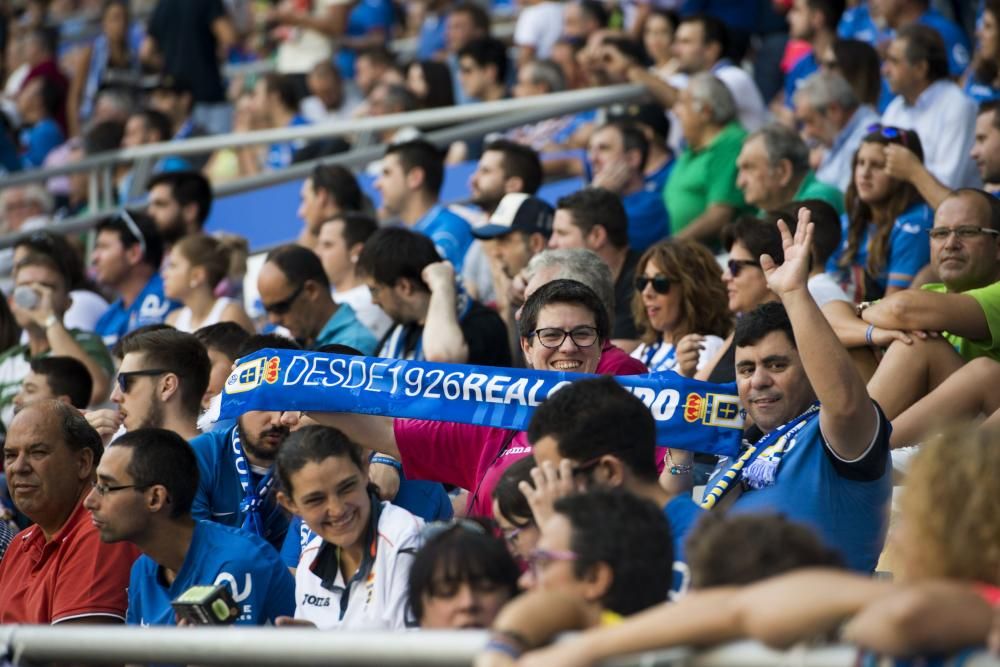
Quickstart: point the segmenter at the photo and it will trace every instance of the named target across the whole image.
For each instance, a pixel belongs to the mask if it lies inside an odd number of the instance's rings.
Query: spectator
[[[111,346],[123,335],[141,326],[163,322],[169,312],[180,305],[164,297],[162,280],[158,272],[163,258],[163,244],[153,219],[145,214],[124,209],[118,214],[104,219],[97,227],[97,238],[92,256],[95,280],[118,297],[96,324],[95,333],[102,336],[106,345]]]
[[[309,94],[300,102],[300,112],[311,124],[334,118],[346,118],[349,111],[348,102],[344,84],[339,72],[330,62],[318,62],[310,71],[306,79],[306,84]]]
[[[947,59],[940,36],[931,28],[921,25],[911,25],[899,31],[890,45],[883,69],[891,89],[896,96],[882,115],[882,125],[915,130],[924,146],[925,163],[932,174],[947,186],[953,188],[978,184],[978,179],[967,157],[972,146],[975,111],[975,105],[948,76]]]
[[[295,84],[301,90],[305,90],[306,76],[313,66],[321,62],[330,62],[334,54],[333,42],[345,32],[351,4],[335,0],[325,0],[324,2],[312,4],[305,10],[294,2],[282,2],[267,10],[266,17],[268,24],[273,27],[272,34],[279,41],[276,56],[276,68],[280,74],[294,77]]]
[[[963,30],[934,9],[931,9],[929,0],[895,0],[880,7],[880,17],[890,29],[894,30],[898,35],[904,32],[911,26],[918,25],[931,29],[937,33],[942,41],[947,59],[947,74],[955,78],[962,76],[969,64],[969,40]]]
[[[232,428],[202,434],[189,441],[198,461],[199,481],[192,507],[192,516],[198,520],[211,520],[232,527],[237,527],[262,537],[277,549],[283,543],[288,527],[288,518],[276,503],[275,492],[274,461],[290,430],[280,422],[281,413],[269,411],[250,411],[242,414]],[[250,336],[237,356],[243,357],[265,348],[300,349],[294,341],[274,334]]]
[[[724,339],[732,330],[730,311],[726,304],[726,289],[719,275],[718,266],[710,251],[696,242],[668,239],[651,247],[643,254],[635,268],[635,293],[629,302],[643,342],[632,352],[632,356],[642,361],[653,372],[674,371],[692,378],[696,371],[702,369],[724,346]]]
[[[502,43],[490,37],[484,37],[470,41],[457,52],[458,76],[461,90],[466,101],[471,102],[495,101],[507,97],[506,87],[508,64],[506,49]]]
[[[381,174],[374,184],[382,197],[382,209],[386,218],[398,218],[407,227],[425,235],[433,241],[439,254],[453,265],[456,271],[461,270],[465,254],[473,239],[468,222],[439,203],[439,196],[443,181],[443,156],[435,146],[424,140],[414,140],[391,146],[387,149],[382,162]]]
[[[878,53],[873,46],[866,42],[853,39],[837,39],[821,56],[821,70],[828,73],[840,74],[850,85],[860,104],[869,106],[882,113],[893,97],[881,73],[882,64]]]
[[[550,206],[541,199],[522,193],[508,193],[503,197],[491,216],[487,224],[473,229],[473,235],[480,240],[492,242],[490,249],[507,278],[512,279],[524,269],[531,257],[544,249],[552,233],[552,220],[554,213]]]
[[[798,133],[782,125],[771,123],[746,138],[737,160],[737,184],[748,204],[762,210],[777,209],[791,200],[813,198],[825,201],[835,208],[841,215],[844,211],[844,196],[835,187],[819,182],[809,164],[809,149]]]
[[[889,418],[893,419],[939,385],[964,363],[981,356],[999,360],[994,329],[999,331],[992,316],[1000,272],[998,253],[1000,246],[1000,210],[994,197],[978,190],[962,189],[947,197],[936,211],[930,241],[931,267],[942,282],[926,284],[921,290],[903,290],[861,310],[861,317],[867,323],[881,329],[910,331],[917,330],[943,333],[943,339],[892,343],[869,384],[870,392]]]
[[[921,141],[915,132],[898,128],[877,126],[864,137],[853,162],[854,180],[847,190],[848,214],[843,218],[842,247],[832,255],[827,265],[827,271],[837,275],[842,288],[857,302],[876,299],[907,288],[929,259],[929,249],[924,234],[933,226],[933,212],[910,183],[897,181],[885,173],[885,147],[892,144],[901,145],[911,150],[922,160],[923,156]]]
[[[323,224],[337,214],[347,211],[361,211],[364,204],[363,196],[356,179],[351,171],[339,165],[320,165],[315,167],[309,177],[304,180],[300,192],[300,203],[297,213],[298,217],[303,220],[304,226],[298,237],[298,244],[316,251],[318,234]]]
[[[506,138],[519,143],[526,144],[539,151],[555,151],[567,148],[576,148],[585,145],[588,135],[592,132],[597,113],[592,110],[556,117],[514,128],[505,133]],[[516,82],[513,88],[513,97],[518,98],[561,92],[566,89],[566,77],[558,64],[551,60],[533,60],[523,64],[518,68]]]
[[[509,553],[520,563],[524,563],[536,546],[540,535],[540,531],[527,498],[520,488],[521,481],[532,485],[531,471],[538,466],[533,455],[528,455],[506,468],[497,482],[492,494],[493,498],[492,510],[494,519],[506,543]]]
[[[837,26],[845,7],[845,0],[794,0],[788,13],[789,33],[791,39],[802,40],[808,43],[810,50],[805,55],[798,59],[785,76],[784,89],[784,105],[791,110],[796,92],[802,81],[819,70],[819,57],[835,42],[837,35]]]
[[[670,230],[669,218],[663,204],[662,190],[654,191],[646,187],[645,169],[649,154],[649,140],[637,125],[626,122],[615,122],[599,127],[590,137],[588,149],[588,160],[593,171],[591,182],[592,187],[608,190],[620,196],[628,221],[628,244],[635,252],[641,252],[667,235]]]
[[[544,59],[549,57],[553,46],[559,39],[563,31],[563,5],[559,2],[548,0],[522,0],[516,22],[513,43],[518,48],[517,62],[520,66],[534,59]]]
[[[977,41],[977,48],[970,68],[965,74],[964,92],[979,104],[1000,98],[1000,44],[998,40],[1000,25],[1000,2],[989,0],[983,4],[981,17],[978,24],[976,33]]]
[[[171,137],[171,125],[168,117],[152,108],[143,108],[133,113],[128,117],[122,137],[121,148],[130,148],[169,141]],[[142,174],[136,170],[137,165],[133,163],[118,177],[117,192],[119,201],[128,203],[139,198],[147,186],[145,180],[136,180],[136,176]],[[192,169],[192,165],[184,158],[173,156],[158,159],[151,169],[153,174],[175,171],[187,171]]]
[[[376,357],[423,360],[436,362],[499,366],[510,366],[510,358],[502,322],[496,313],[465,295],[456,282],[454,271],[449,263],[441,261],[433,245],[426,237],[405,229],[383,229],[374,233],[365,244],[359,256],[357,270],[364,278],[371,292],[373,302],[381,307],[395,324],[379,343]]]
[[[56,119],[60,110],[59,90],[51,80],[43,77],[38,77],[24,85],[17,99],[17,108],[22,124],[20,141],[21,151],[21,163],[24,168],[37,168],[42,166],[47,156],[65,141],[65,137]]]
[[[491,17],[482,6],[473,1],[460,1],[452,6],[447,15],[445,29],[445,43],[447,54],[447,62],[452,74],[452,81],[457,103],[463,104],[473,101],[466,96],[460,83],[459,52],[470,42],[490,36]]]
[[[719,79],[708,73],[692,76],[686,89],[679,94],[674,110],[680,121],[688,147],[678,158],[663,191],[664,203],[669,216],[672,233],[681,237],[712,242],[716,240],[726,226],[746,204],[736,184],[736,159],[747,133],[736,121],[736,109],[732,95]]]
[[[633,124],[645,135],[648,147],[644,177],[646,191],[661,194],[673,165],[673,154],[666,144],[671,131],[671,124],[663,110],[658,104],[648,103],[639,105],[628,105],[621,107],[612,107],[607,115],[609,123],[622,121]]]
[[[357,54],[355,62],[355,71],[354,82],[363,97],[368,98],[386,74],[397,65],[394,56],[383,46],[376,45],[360,50]]]
[[[90,332],[66,328],[62,320],[69,305],[68,278],[65,268],[52,256],[32,252],[20,260],[15,268],[14,279],[21,296],[11,299],[10,304],[14,319],[27,335],[27,342],[6,349],[0,356],[0,422],[10,425],[14,409],[13,400],[22,382],[29,373],[31,359],[46,356],[69,356],[82,363],[91,375],[93,386],[88,402],[99,403],[106,399],[113,370],[111,360],[99,338]]]
[[[411,62],[406,70],[406,86],[418,101],[418,108],[429,109],[454,106],[455,102],[450,69],[446,64],[428,60]]]
[[[66,112],[66,98],[69,86],[68,81],[57,62],[57,51],[58,35],[51,29],[38,27],[28,31],[24,38],[24,55],[28,70],[18,92],[22,94],[33,80],[42,79],[50,84],[50,92],[45,95],[52,101],[46,104],[56,110],[54,119],[64,137],[67,131]]]
[[[407,7],[405,25],[408,34],[415,34],[417,39],[416,58],[422,61],[430,60],[441,61],[446,55],[446,15],[452,4],[449,0],[431,0],[425,4]]]
[[[636,266],[640,253],[630,248],[628,213],[616,195],[604,188],[590,187],[562,198],[558,201],[553,223],[553,231],[548,244],[550,248],[563,249],[585,248],[594,252],[607,264],[612,274],[615,290],[615,306],[612,333],[615,344],[629,352],[638,344],[638,335],[632,315],[629,297],[633,286]],[[633,180],[640,177],[633,170]]]
[[[492,492],[500,476],[507,467],[530,453],[530,445],[525,433],[496,428],[427,420],[397,419],[372,415],[310,412],[309,417],[314,421],[338,428],[359,444],[399,459],[409,478],[438,481],[469,490],[466,515],[490,517],[492,510]],[[539,371],[594,372],[600,359],[602,342],[608,337],[609,324],[605,307],[590,289],[574,281],[557,280],[541,287],[526,303],[520,323],[522,349],[529,366]],[[297,425],[299,418],[298,414],[286,412],[282,422],[287,426]],[[548,331],[545,344],[536,341],[539,328]],[[551,348],[557,331],[564,339],[558,348]]]
[[[162,71],[175,77],[189,78],[195,104],[193,115],[194,121],[212,134],[227,133],[231,125],[231,109],[226,101],[218,59],[219,53],[227,53],[237,42],[236,31],[221,0],[158,0],[149,19],[146,38],[140,52],[142,59],[156,71]]]
[[[258,80],[254,88],[253,107],[265,128],[289,128],[307,125],[308,121],[299,113],[299,95],[292,79],[271,72]],[[245,176],[256,174],[263,170],[277,170],[287,167],[295,161],[295,153],[305,147],[305,142],[300,140],[271,143],[262,157],[256,147],[244,147],[239,149],[239,155],[241,174]]]
[[[181,331],[191,333],[198,329],[223,321],[234,321],[249,331],[253,331],[253,325],[240,303],[228,297],[216,297],[215,292],[229,271],[231,250],[223,241],[203,234],[193,234],[185,237],[175,245],[168,258],[162,271],[164,293],[167,298],[180,303],[184,306],[167,314],[166,323]]]
[[[109,447],[97,470],[97,481],[84,502],[104,543],[130,543],[143,552],[133,565],[129,582],[127,622],[132,625],[175,625],[175,612],[171,603],[194,586],[213,586],[227,583],[240,609],[233,619],[234,624],[264,625],[294,610],[294,583],[273,549],[258,537],[208,521],[194,521],[190,507],[198,485],[198,465],[189,444],[177,433],[159,428],[144,428],[123,435]]]
[[[264,309],[272,323],[284,327],[308,350],[331,344],[347,345],[367,354],[374,353],[377,342],[373,335],[357,318],[350,304],[335,302],[331,294],[331,285],[318,256],[310,250],[295,244],[288,244],[271,251],[258,277],[258,287]]]
[[[488,215],[492,215],[506,194],[513,193],[535,194],[541,185],[543,175],[541,163],[537,152],[528,146],[502,139],[498,139],[486,145],[469,182],[473,203],[478,206]]]
[[[205,129],[196,123],[192,117],[194,105],[194,99],[190,84],[185,81],[166,74],[157,81],[149,96],[149,106],[163,114],[170,120],[172,132],[171,137],[174,141],[203,136],[207,133]],[[197,156],[189,156],[188,159],[194,159],[198,168],[204,166],[205,159],[197,159]]]
[[[13,399],[14,414],[39,401],[57,400],[80,410],[85,409],[90,403],[93,384],[89,371],[81,362],[69,356],[51,356],[32,359],[30,363],[30,371],[23,380],[19,392]]]
[[[618,303],[610,267],[593,251],[580,248],[568,250],[546,250],[534,256],[522,274],[525,280],[524,295],[526,300],[540,287],[554,280],[565,279],[579,282],[591,289],[604,305],[610,322],[614,322],[614,314]],[[646,366],[638,360],[631,357],[611,340],[607,340],[602,344],[601,357],[595,372],[599,374],[624,375],[640,375],[648,372]],[[519,308],[514,315],[519,319],[523,308]]]
[[[196,171],[173,171],[159,174],[153,177],[147,186],[149,194],[146,213],[153,219],[165,245],[169,248],[186,236],[200,233],[212,209],[213,197],[211,186],[206,178]]]
[[[362,213],[344,212],[333,216],[321,225],[315,250],[333,289],[333,298],[336,303],[349,305],[354,311],[356,317],[374,336],[376,340],[382,339],[392,326],[392,322],[381,308],[373,303],[371,292],[358,270],[357,265],[364,245],[377,229],[377,224],[374,219]]]
[[[408,580],[408,614],[421,629],[432,630],[488,628],[504,604],[517,595],[519,571],[517,565],[506,549],[503,541],[493,536],[484,525],[466,518],[447,523],[430,524],[423,530],[427,540],[414,557]]]
[[[0,622],[5,624],[112,623],[123,623],[126,617],[128,576],[129,569],[138,554],[131,545],[105,545],[100,541],[97,529],[83,506],[83,501],[96,480],[95,470],[103,451],[101,439],[76,409],[57,401],[42,401],[22,410],[10,425],[4,445],[4,471],[16,506],[34,523],[15,537],[15,548],[7,552],[0,564]],[[78,575],[87,572],[87,582],[81,582]]]
[[[670,10],[652,7],[640,24],[643,46],[652,62],[652,72],[666,79],[677,73],[678,63],[673,52],[673,44],[676,32],[680,19],[677,14]]]
[[[980,176],[984,183],[992,185],[1000,184],[1000,128],[1000,103],[984,103],[980,107],[975,126],[975,141],[970,155],[977,165]]]
[[[567,3],[563,6],[563,26],[561,40],[582,44],[593,34],[608,27],[609,19],[608,12],[602,4],[595,0],[574,0],[573,2]]]
[[[208,386],[202,401],[202,408],[208,408],[210,399],[222,393],[224,384],[250,335],[245,329],[234,322],[221,322],[216,324],[204,327],[194,332],[195,337],[200,341],[205,348],[211,364]]]
[[[422,521],[410,513],[387,502],[381,502],[369,481],[367,466],[360,447],[336,429],[319,426],[308,426],[295,432],[277,454],[277,472],[281,482],[280,501],[287,510],[300,517],[316,536],[303,551],[296,573],[296,600],[295,619],[279,619],[278,625],[314,625],[322,629],[355,630],[397,630],[406,628],[407,583],[415,552],[420,543]],[[354,580],[367,582],[367,586],[350,586]],[[328,516],[338,517],[334,523]]]
[[[810,162],[815,168],[815,176],[818,181],[837,188],[841,192],[845,192],[852,181],[851,161],[869,127],[879,122],[879,116],[871,106],[860,104],[849,83],[839,74],[832,72],[819,72],[802,81],[794,96],[796,120],[801,124],[803,138],[818,145],[821,155],[818,161],[811,157]]]
[[[366,2],[353,5],[348,16],[345,34],[338,40],[340,48],[336,55],[336,63],[342,77],[348,80],[355,78],[355,56],[368,48],[375,47],[385,51],[385,45],[390,39],[395,16],[392,3],[388,0],[369,0]]]
[[[366,98],[367,113],[371,116],[389,115],[403,113],[417,110],[418,102],[414,95],[402,84],[382,82],[376,82],[371,93]],[[387,145],[398,144],[411,141],[421,136],[419,130],[411,126],[406,126],[396,129],[387,129],[378,134],[381,143]],[[381,172],[381,161],[375,161],[368,166],[367,173],[377,177]]]

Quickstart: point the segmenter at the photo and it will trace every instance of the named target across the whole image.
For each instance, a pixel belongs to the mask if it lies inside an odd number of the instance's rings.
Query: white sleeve
[[[921,137],[925,144],[932,144],[926,163],[928,170],[947,186],[953,188],[976,185],[976,182],[968,182],[971,177],[971,160],[969,156],[974,140],[974,132],[976,116],[976,108],[973,102],[963,94],[948,97],[948,103],[942,106],[944,113],[934,124],[936,136],[932,139]]]
[[[411,627],[412,623],[407,623],[409,588],[409,573],[413,563],[415,555],[420,546],[420,532],[414,532],[400,544],[399,548],[393,553],[393,561],[389,566],[385,579],[386,587],[384,593],[383,620],[388,628],[396,630]]]
[[[540,25],[537,19],[538,14],[527,9],[523,10],[516,23],[514,37],[514,43],[519,46],[526,46],[537,47],[544,31],[544,26]]]
[[[702,370],[717,354],[722,348],[725,342],[721,337],[709,335],[705,337],[704,344],[704,348],[700,353],[697,370]]]

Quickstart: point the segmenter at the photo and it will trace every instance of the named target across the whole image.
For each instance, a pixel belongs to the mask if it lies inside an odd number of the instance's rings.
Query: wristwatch
[[[50,314],[45,320],[43,324],[45,330],[47,330],[60,321],[54,314]]]

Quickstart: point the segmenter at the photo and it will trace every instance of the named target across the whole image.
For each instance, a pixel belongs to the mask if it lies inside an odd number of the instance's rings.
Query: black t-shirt
[[[155,39],[164,61],[164,71],[190,84],[195,103],[215,103],[225,101],[225,92],[218,63],[218,44],[212,29],[212,23],[227,14],[221,0],[159,0],[148,22],[148,34]]]
[[[708,378],[709,382],[722,384],[735,381],[735,345],[731,342]]]
[[[511,367],[511,353],[506,328],[498,313],[477,301],[472,301],[468,311],[459,322],[462,333],[468,347],[468,357],[467,364],[506,367]],[[395,354],[384,349],[397,332],[399,325],[390,329],[377,346],[380,355],[403,358],[412,358],[423,333],[423,327],[416,324],[405,325],[401,355],[398,347]]]
[[[631,309],[632,298],[635,290],[634,282],[636,267],[641,254],[630,249],[627,254],[619,276],[614,285],[615,311],[612,326],[612,339],[638,339],[639,335],[634,321]]]

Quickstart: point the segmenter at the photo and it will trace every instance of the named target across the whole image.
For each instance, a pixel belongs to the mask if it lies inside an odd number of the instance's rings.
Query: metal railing
[[[78,233],[92,228],[102,218],[119,207],[111,205],[102,205],[99,190],[111,188],[111,170],[119,164],[139,159],[152,160],[168,155],[190,155],[218,149],[295,140],[319,139],[395,129],[408,126],[421,128],[451,126],[426,133],[425,138],[438,145],[446,145],[452,142],[556,116],[638,99],[646,94],[643,87],[636,85],[619,85],[533,97],[421,111],[325,124],[196,138],[183,141],[154,144],[97,155],[71,165],[10,175],[4,179],[4,186],[36,181],[59,175],[89,170],[92,201],[98,202],[91,214],[61,222],[48,229],[62,233]],[[318,164],[337,164],[347,167],[360,167],[382,156],[385,150],[383,145],[369,145],[343,153],[295,164],[279,171],[268,172],[217,186],[214,190],[215,197],[223,197],[305,177]],[[31,232],[20,232],[0,237],[0,248],[12,246]]]
[[[289,628],[206,628],[75,626],[56,626],[10,626],[0,629],[0,651],[6,648],[6,658],[14,663],[64,662],[83,663],[166,663],[220,665],[374,665],[389,667],[398,665],[448,667],[468,666],[486,642],[485,631],[356,632],[328,632]],[[850,667],[856,663],[857,650],[844,645],[775,651],[754,642],[740,642],[701,652],[680,648],[624,656],[604,663],[604,667],[777,667],[785,664],[806,667]],[[982,653],[973,655],[964,662],[965,667],[1000,667],[997,657]]]

